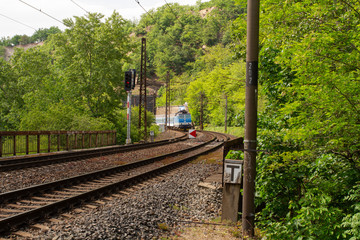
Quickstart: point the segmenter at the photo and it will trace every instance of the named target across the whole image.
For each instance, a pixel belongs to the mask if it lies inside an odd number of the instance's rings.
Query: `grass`
[[[227,134],[230,134],[239,137],[243,137],[244,135],[244,128],[242,127],[228,127],[227,130]],[[205,127],[204,130],[208,131],[212,131],[216,132],[225,133],[225,129],[224,126],[211,126],[209,125]]]
[[[158,223],[158,228],[164,231],[169,231],[169,226],[165,223]]]
[[[190,209],[184,206],[180,206],[176,204],[175,205],[171,205],[173,209],[177,211],[182,211],[180,210],[186,211]]]

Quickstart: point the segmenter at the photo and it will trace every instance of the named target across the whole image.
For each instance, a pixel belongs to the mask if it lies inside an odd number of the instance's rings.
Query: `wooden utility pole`
[[[146,107],[147,103],[146,88],[146,39],[142,37],[141,56],[141,61],[140,80],[139,101],[139,133],[140,139],[143,139],[146,143],[147,139],[147,122]]]
[[[170,74],[168,70],[167,74],[166,83],[166,97],[165,120],[165,130],[169,129],[168,128],[168,125],[170,125]]]
[[[202,91],[200,94],[200,130],[203,130],[203,108],[204,94]]]
[[[225,126],[225,133],[227,133],[227,119],[228,105],[228,101],[227,94],[225,94],[225,124],[224,122]]]
[[[259,8],[260,0],[248,0],[247,4],[247,45],[246,68],[246,88],[245,111],[245,129],[244,152],[244,169],[243,196],[242,219],[242,230],[244,238],[254,238],[254,233],[255,205],[254,201],[255,195],[256,158],[257,136],[257,104],[258,82],[258,68],[259,36]]]
[[[155,91],[153,94],[153,114],[156,115],[156,96],[157,96]]]

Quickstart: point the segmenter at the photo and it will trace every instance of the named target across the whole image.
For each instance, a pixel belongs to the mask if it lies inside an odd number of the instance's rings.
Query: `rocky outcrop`
[[[9,46],[11,47],[4,47],[5,51],[4,55],[4,59],[7,61],[9,61],[12,55],[14,54],[15,48],[23,48],[25,50],[38,46],[40,46],[44,44],[44,42],[41,42],[37,43],[33,43],[22,45],[18,45],[13,47]]]

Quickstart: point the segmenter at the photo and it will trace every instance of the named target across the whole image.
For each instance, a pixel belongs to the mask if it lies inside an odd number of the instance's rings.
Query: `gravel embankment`
[[[153,148],[122,153],[100,157],[93,158],[77,161],[62,163],[40,167],[17,170],[6,172],[0,172],[0,193],[2,193],[30,186],[54,181],[91,172],[128,163],[177,151],[188,148],[199,142],[205,141],[210,138],[207,136],[200,136],[199,138],[191,140]]]
[[[152,185],[148,185],[142,189],[129,195],[124,194],[120,197],[112,200],[94,210],[86,210],[86,212],[74,215],[75,217],[69,219],[58,217],[64,222],[56,224],[48,222],[43,223],[51,229],[47,231],[31,231],[35,239],[148,239],[159,239],[163,234],[171,235],[176,233],[177,229],[184,220],[191,221],[208,220],[217,216],[221,206],[221,190],[214,190],[198,187],[198,182],[219,169],[221,165],[215,164],[193,163],[185,166],[171,176],[163,180]]]

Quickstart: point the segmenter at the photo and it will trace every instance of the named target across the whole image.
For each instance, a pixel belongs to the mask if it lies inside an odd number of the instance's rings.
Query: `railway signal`
[[[131,144],[131,90],[135,88],[135,83],[136,73],[135,69],[131,69],[125,72],[125,89],[127,92],[128,93],[127,98],[127,135],[126,144]]]
[[[125,90],[127,91],[131,91],[132,87],[132,73],[131,71],[127,71],[126,73],[125,71]]]
[[[136,72],[136,71],[137,70],[133,69],[128,70],[131,72],[131,89],[134,89],[135,87]]]

